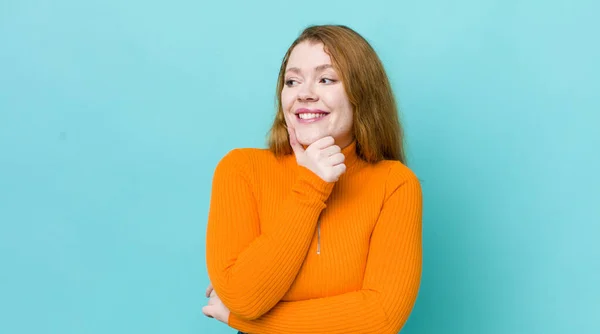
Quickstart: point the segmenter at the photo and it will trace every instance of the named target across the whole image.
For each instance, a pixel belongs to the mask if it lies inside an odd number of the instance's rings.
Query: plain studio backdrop
[[[224,154],[235,147],[265,147],[265,138],[273,117],[276,76],[285,50],[303,28],[311,24],[346,24],[365,36],[381,56],[395,90],[407,136],[409,165],[422,181],[424,197],[424,269],[419,297],[403,333],[503,334],[508,333],[600,333],[600,245],[600,199],[599,8],[598,1],[484,1],[480,0],[372,1],[79,1],[3,0],[0,4],[0,332],[4,334],[159,333],[234,333],[232,329],[201,314],[207,280],[204,245],[211,181],[215,165]]]

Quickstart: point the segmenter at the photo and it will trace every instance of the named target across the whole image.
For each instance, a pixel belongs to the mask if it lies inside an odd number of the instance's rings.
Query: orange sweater
[[[207,231],[206,256],[208,273],[215,290],[230,311],[229,326],[248,333],[397,333],[408,318],[417,296],[420,282],[422,254],[421,239],[422,198],[419,180],[406,166],[396,161],[384,161],[370,165],[356,156],[354,143],[343,149],[347,170],[336,183],[327,183],[309,170],[297,164],[294,155],[277,158],[267,149],[234,149],[219,162],[214,175]]]

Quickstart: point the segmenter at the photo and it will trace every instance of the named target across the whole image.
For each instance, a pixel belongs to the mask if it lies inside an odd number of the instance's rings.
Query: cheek
[[[352,129],[353,123],[353,119],[351,111],[350,112],[344,113],[344,115],[342,117],[340,126],[340,130],[345,131],[349,131]]]
[[[339,126],[341,131],[351,131],[353,124],[353,107],[347,99],[343,99],[338,106],[340,112],[339,115]]]
[[[337,91],[333,92],[327,96],[328,105],[338,111],[338,119],[344,124],[343,127],[347,127],[346,123],[350,122],[351,123],[353,119],[353,108],[343,89],[341,91]]]
[[[329,106],[336,109],[341,110],[345,110],[351,107],[349,100],[342,85],[338,85],[333,89],[327,91],[323,96],[324,99]]]
[[[283,109],[287,111],[291,108],[294,101],[294,98],[293,93],[286,89],[283,89],[281,93],[280,98]]]
[[[353,119],[354,119],[353,114],[353,109],[352,105],[348,102],[346,106],[346,109],[345,116],[350,127],[352,127]]]

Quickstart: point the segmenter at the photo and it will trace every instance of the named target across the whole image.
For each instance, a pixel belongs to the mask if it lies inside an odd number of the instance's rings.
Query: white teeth
[[[301,119],[310,119],[319,118],[324,116],[328,114],[322,113],[302,113],[298,115]]]

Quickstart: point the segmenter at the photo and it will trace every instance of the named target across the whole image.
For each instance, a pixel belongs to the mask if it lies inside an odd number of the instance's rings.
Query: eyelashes
[[[321,78],[319,81],[319,83],[323,83],[327,85],[333,84],[337,82],[338,80],[333,79],[329,78]],[[300,83],[296,80],[292,79],[287,79],[289,80],[285,80],[285,85],[288,87],[292,87]]]
[[[291,87],[295,85],[298,82],[295,80],[293,80],[289,79],[291,80],[287,80],[286,79],[285,84],[287,87]]]

